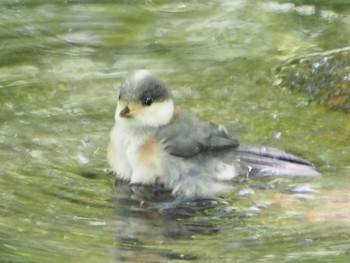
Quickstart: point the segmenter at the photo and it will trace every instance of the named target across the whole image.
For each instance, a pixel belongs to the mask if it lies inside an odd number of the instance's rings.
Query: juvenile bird
[[[121,84],[119,98],[115,115],[115,124],[110,134],[110,142],[108,146],[108,161],[113,171],[118,178],[133,184],[162,186],[166,189],[172,190],[173,196],[201,198],[213,197],[225,194],[232,190],[233,184],[232,180],[239,175],[254,177],[275,176],[307,176],[316,177],[320,175],[310,163],[296,156],[275,149],[240,146],[238,141],[230,136],[224,126],[204,121],[175,106],[174,97],[166,84],[149,71],[145,70],[139,70],[127,75]]]

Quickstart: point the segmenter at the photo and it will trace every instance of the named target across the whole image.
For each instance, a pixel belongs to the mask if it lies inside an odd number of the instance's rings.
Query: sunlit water
[[[187,262],[348,262],[350,257],[350,115],[332,111],[315,103],[306,95],[272,86],[273,69],[290,57],[349,46],[350,32],[350,4],[345,1],[299,1],[295,3],[282,1],[54,1],[3,1],[0,5],[0,161],[0,262]],[[116,98],[121,78],[127,71],[142,68],[153,70],[173,88],[177,103],[203,118],[222,123],[244,144],[271,146],[301,155],[314,163],[324,176],[319,180],[281,178],[259,181],[241,180],[232,194],[218,200],[206,200],[176,204],[163,199],[148,201],[128,195],[127,187],[115,185],[113,176],[107,172],[105,150],[113,120]]]

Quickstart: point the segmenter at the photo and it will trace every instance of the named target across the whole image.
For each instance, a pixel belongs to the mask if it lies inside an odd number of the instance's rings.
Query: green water
[[[272,86],[273,70],[289,57],[350,46],[350,3],[344,0],[326,1],[147,1],[45,1],[38,0],[18,1],[3,0],[0,4],[0,256],[0,262],[298,262],[349,262],[350,256],[350,115],[332,111],[311,101],[308,95]],[[141,203],[128,197],[120,187],[114,188],[114,177],[108,173],[105,149],[111,128],[120,80],[126,72],[142,68],[151,69],[172,87],[177,103],[203,118],[222,123],[244,144],[271,146],[301,155],[316,164],[324,177],[319,180],[291,179],[274,179],[255,182],[243,180],[232,194],[219,200],[172,209],[164,208],[161,202]]]

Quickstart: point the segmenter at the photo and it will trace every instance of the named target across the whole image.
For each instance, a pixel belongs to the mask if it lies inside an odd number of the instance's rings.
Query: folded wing
[[[226,131],[225,127],[209,122],[202,121],[198,118],[183,111],[178,110],[173,119],[172,122],[167,125],[160,128],[156,135],[158,140],[162,141],[170,154],[181,157],[191,157],[196,155],[204,150],[212,148],[212,149],[225,148],[237,148],[239,144],[237,140],[230,138]]]

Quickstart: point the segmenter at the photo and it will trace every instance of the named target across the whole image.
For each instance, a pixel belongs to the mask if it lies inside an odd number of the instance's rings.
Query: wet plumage
[[[240,146],[237,140],[231,137],[224,126],[202,120],[175,106],[173,95],[167,85],[147,70],[141,70],[127,75],[121,85],[119,98],[115,116],[115,124],[111,132],[111,138],[108,150],[108,160],[117,177],[133,184],[157,185],[161,184],[166,188],[171,190],[174,196],[195,197],[212,197],[224,194],[232,190],[234,178],[240,175],[259,177],[266,176],[316,176],[320,175],[310,163],[296,156],[275,149],[271,149]]]

